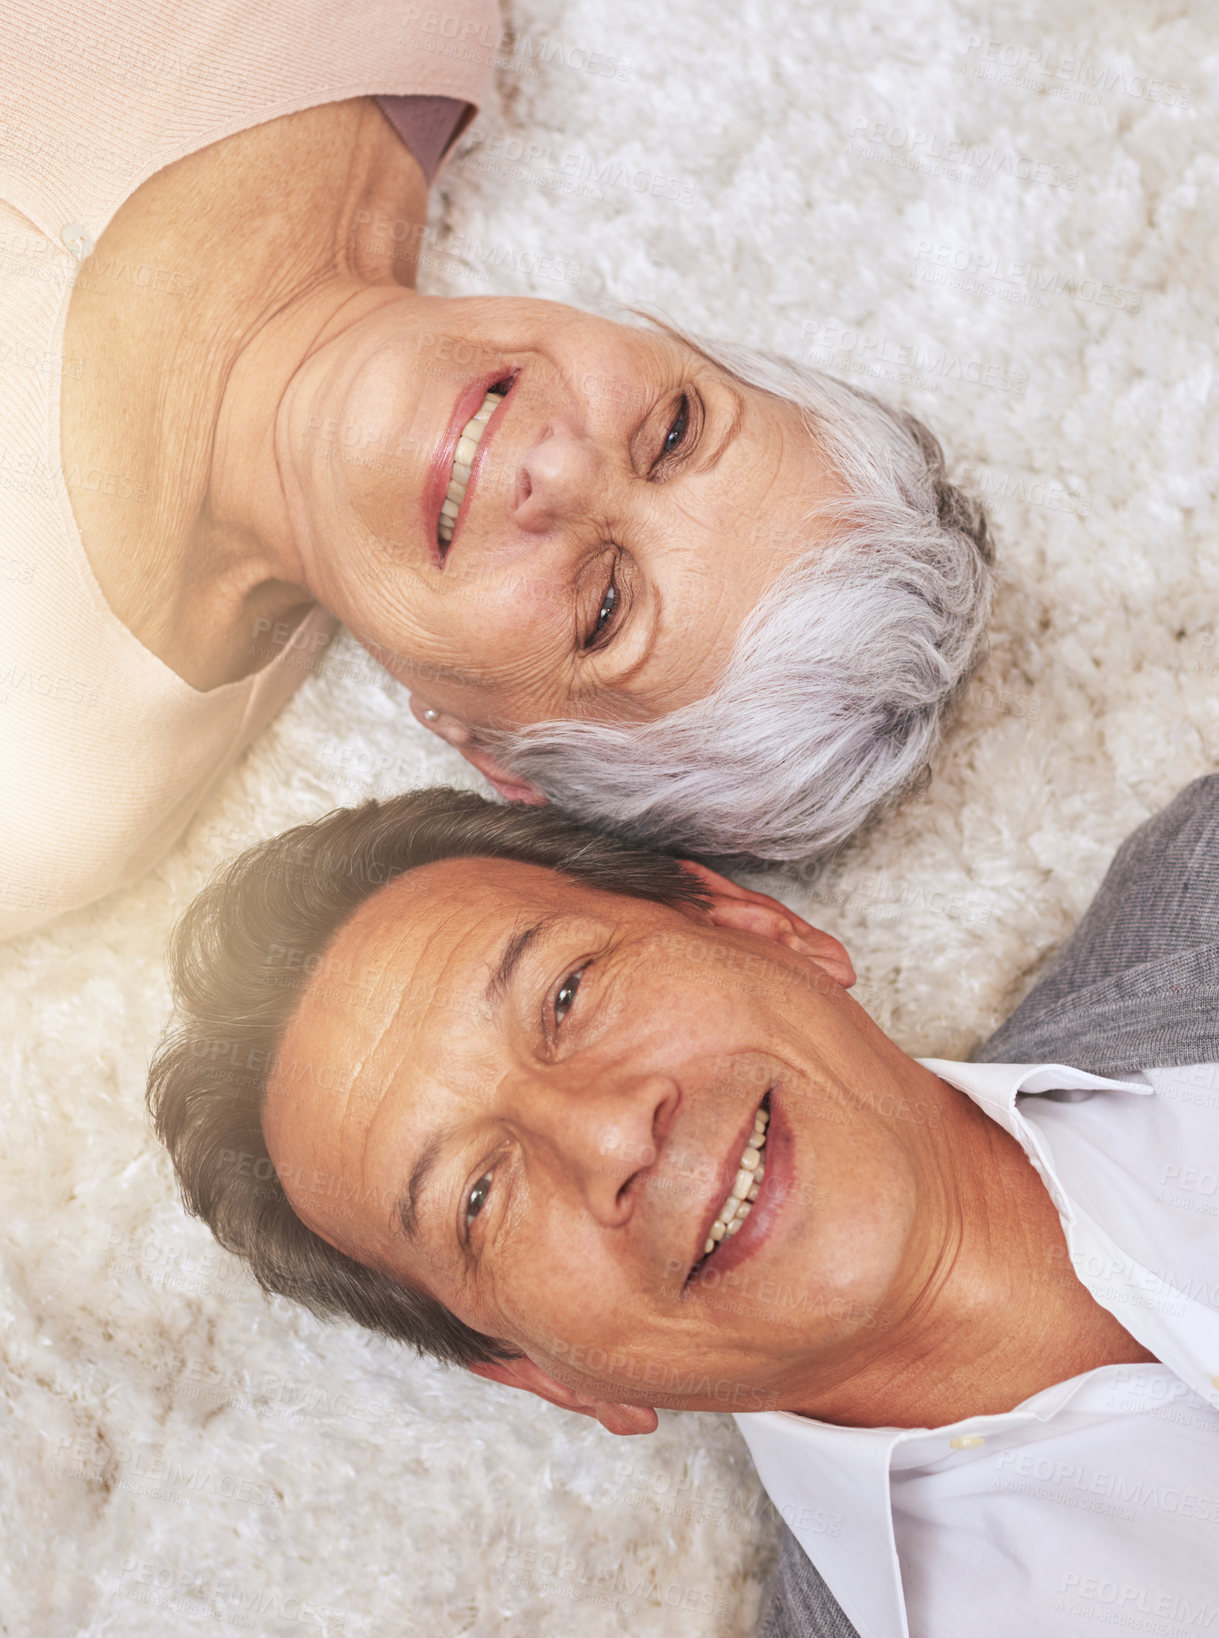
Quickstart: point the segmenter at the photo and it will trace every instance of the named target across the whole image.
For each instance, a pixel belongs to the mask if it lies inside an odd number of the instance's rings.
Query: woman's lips
[[[690,1289],[696,1289],[705,1284],[709,1291],[717,1288],[723,1275],[735,1268],[752,1255],[765,1240],[784,1206],[792,1187],[793,1173],[792,1134],[780,1100],[780,1089],[772,1089],[770,1096],[770,1116],[765,1147],[765,1174],[758,1196],[738,1233],[722,1241],[690,1279]]]
[[[495,410],[484,431],[472,466],[469,480],[450,542],[442,549],[438,536],[440,512],[450,483],[454,458],[462,431],[481,405],[490,389],[500,382],[508,382],[504,403],[511,392],[519,372],[503,369],[486,373],[463,390],[455,405],[447,429],[432,456],[423,498],[423,523],[433,564],[442,570],[456,542],[483,457],[486,444],[503,413],[503,403]]]

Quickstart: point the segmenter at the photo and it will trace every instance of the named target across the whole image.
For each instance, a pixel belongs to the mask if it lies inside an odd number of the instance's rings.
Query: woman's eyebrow
[[[744,397],[730,381],[722,380],[720,384],[734,402],[733,412],[719,440],[713,449],[705,453],[702,459],[698,464],[705,469],[713,468],[719,462],[739,433],[746,414],[746,403]]]

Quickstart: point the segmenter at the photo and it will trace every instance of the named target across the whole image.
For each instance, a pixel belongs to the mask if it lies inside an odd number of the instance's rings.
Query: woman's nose
[[[540,533],[566,522],[590,508],[598,470],[597,456],[589,440],[567,421],[555,418],[546,422],[538,439],[526,450],[519,463],[513,513],[514,522],[523,530]]]

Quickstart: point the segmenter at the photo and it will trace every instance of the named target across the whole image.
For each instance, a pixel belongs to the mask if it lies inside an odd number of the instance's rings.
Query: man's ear
[[[711,898],[707,913],[713,925],[759,934],[811,958],[841,987],[848,990],[856,981],[856,975],[848,953],[839,940],[812,925],[771,896],[744,888],[705,866],[690,860],[682,860],[683,867],[698,879]]]
[[[583,1395],[559,1382],[526,1357],[475,1364],[468,1368],[474,1375],[531,1393],[559,1407],[593,1417],[610,1433],[621,1435],[647,1434],[656,1430],[659,1420],[654,1409],[600,1400]]]
[[[531,805],[546,805],[547,799],[531,782],[509,772],[490,753],[473,747],[469,728],[451,715],[424,706],[412,695],[409,702],[412,713],[421,724],[456,749],[506,800]]]

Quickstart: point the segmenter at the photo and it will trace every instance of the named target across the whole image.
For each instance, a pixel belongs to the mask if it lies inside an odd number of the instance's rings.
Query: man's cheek
[[[509,1230],[497,1236],[493,1257],[485,1258],[494,1268],[480,1284],[513,1336],[528,1338],[530,1347],[566,1360],[577,1343],[588,1345],[605,1331],[605,1314],[615,1312],[629,1295],[629,1281],[609,1250],[603,1233],[568,1192],[550,1185],[530,1190],[528,1199],[522,1201]]]

